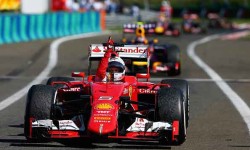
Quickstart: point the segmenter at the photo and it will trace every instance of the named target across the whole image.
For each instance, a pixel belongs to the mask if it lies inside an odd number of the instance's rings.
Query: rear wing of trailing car
[[[156,27],[156,23],[154,22],[147,22],[149,23],[142,22],[139,22],[135,23],[129,23],[123,24],[123,36],[125,36],[125,34],[134,34],[136,33],[136,29],[139,27],[143,27],[145,30],[145,34],[150,34],[154,33],[155,27]]]
[[[149,69],[149,58],[148,45],[133,45],[119,44],[115,43],[114,50],[115,51],[118,53],[119,57],[121,57],[124,61],[127,67],[130,67],[133,63],[134,61],[138,62],[142,62],[146,63],[147,71],[146,69],[145,73],[148,73]],[[103,56],[104,56],[105,52],[107,49],[106,43],[102,43],[104,44],[91,44],[89,47],[89,62],[88,66],[89,70],[88,71],[90,75],[92,73],[90,73],[92,61],[100,61]]]

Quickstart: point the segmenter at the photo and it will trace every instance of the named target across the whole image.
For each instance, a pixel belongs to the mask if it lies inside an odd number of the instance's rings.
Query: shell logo
[[[102,110],[109,110],[114,109],[114,106],[108,103],[99,103],[101,104],[97,104],[95,107],[95,109]]]

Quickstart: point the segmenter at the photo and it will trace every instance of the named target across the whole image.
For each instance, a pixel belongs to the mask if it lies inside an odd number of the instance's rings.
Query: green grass
[[[215,8],[225,6],[224,0],[167,0],[170,1],[172,6],[175,8],[198,8],[202,5],[208,8]],[[136,4],[140,6],[142,9],[144,6],[144,0],[120,0],[121,3],[125,6],[131,6],[132,4]],[[228,0],[229,2],[229,7],[237,7],[244,6],[244,4],[245,0]],[[158,8],[159,10],[162,0],[147,0],[149,3],[151,8],[156,9]],[[250,0],[246,0],[248,3],[248,8],[250,8]]]
[[[237,24],[248,23],[250,24],[250,19],[231,19],[231,21]],[[121,32],[122,30],[122,26],[113,26],[111,27],[107,27],[108,30],[116,31]],[[182,20],[182,18],[174,18],[171,20],[175,23],[180,23]]]
[[[250,25],[250,19],[231,19],[233,22],[238,24],[245,23],[249,23]]]

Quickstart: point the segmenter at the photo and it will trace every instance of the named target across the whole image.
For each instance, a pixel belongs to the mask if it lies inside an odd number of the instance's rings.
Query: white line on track
[[[20,99],[27,94],[27,92],[32,85],[42,83],[43,80],[47,78],[50,73],[54,68],[56,66],[58,59],[58,51],[59,45],[63,43],[64,42],[76,39],[84,38],[102,35],[107,34],[107,32],[103,32],[105,33],[88,33],[70,36],[67,36],[56,40],[51,43],[50,48],[49,61],[46,67],[36,78],[23,88],[12,95],[5,99],[0,102],[0,111],[6,108]]]
[[[250,81],[250,79],[228,79],[218,80],[214,80],[210,78],[182,78],[190,82],[220,82],[222,81],[234,83],[249,83]],[[24,79],[26,80],[31,78],[35,78],[31,76],[28,77],[28,76],[23,77],[25,76],[0,76],[0,80],[10,80],[8,79],[15,80],[24,80]],[[160,77],[152,77],[150,80],[150,81],[155,82],[159,82],[164,78]],[[48,79],[50,77],[44,77],[44,80]]]
[[[204,78],[182,78],[190,82],[224,82],[239,83],[249,83],[250,81],[250,79],[230,79],[216,80]],[[159,82],[163,79],[165,78],[159,77],[153,77],[149,80],[153,82],[157,82],[157,81]]]
[[[187,52],[189,57],[200,67],[211,77],[211,79],[215,81],[215,82],[224,93],[229,99],[235,107],[242,117],[246,124],[247,125],[249,134],[250,134],[250,109],[248,106],[240,96],[220,77],[216,72],[200,59],[195,53],[195,48],[197,45],[205,43],[216,39],[220,37],[219,35],[212,35],[214,36],[209,36],[200,40],[193,42],[188,46]]]

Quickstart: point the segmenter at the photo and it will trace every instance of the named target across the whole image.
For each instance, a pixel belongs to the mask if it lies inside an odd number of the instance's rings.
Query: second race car
[[[165,43],[166,44],[158,44],[158,39],[154,38],[155,39],[149,40],[147,39],[145,33],[146,32],[143,25],[137,27],[135,33],[136,33],[136,37],[129,40],[125,37],[123,37],[122,42],[125,44],[137,44],[148,45],[150,52],[149,58],[150,60],[149,68],[151,73],[165,73],[170,76],[175,76],[180,74],[181,72],[181,52],[178,46],[177,45]],[[133,62],[133,64],[128,64],[130,72],[135,73],[144,72],[143,70],[147,69],[147,62]]]

